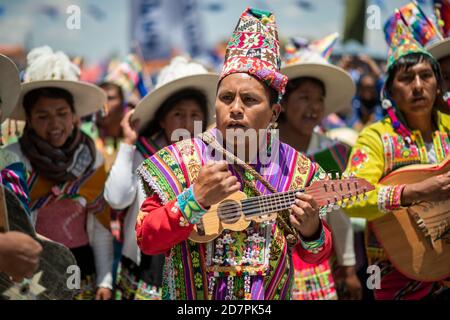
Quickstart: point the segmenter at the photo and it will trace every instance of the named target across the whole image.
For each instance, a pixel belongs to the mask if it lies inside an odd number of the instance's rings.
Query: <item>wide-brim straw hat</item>
[[[73,96],[75,113],[77,116],[82,117],[92,114],[100,110],[107,103],[107,97],[103,90],[96,85],[85,82],[79,81],[80,70],[63,52],[55,52],[50,48],[46,46],[32,50],[27,57],[28,66],[25,75],[24,83],[22,83],[17,107],[11,115],[11,119],[22,120],[26,120],[26,115],[23,103],[24,96],[32,90],[49,87],[58,88],[66,90]]]
[[[4,120],[8,118],[15,107],[20,93],[20,83],[19,72],[16,66],[13,61],[6,56],[0,54],[0,88],[1,110],[1,116],[0,123],[3,123]]]
[[[326,93],[324,101],[325,107],[324,115],[325,116],[349,107],[352,99],[356,91],[356,87],[350,75],[342,69],[334,65],[321,63],[310,63],[306,62],[287,66],[282,68],[281,72],[289,78],[289,81],[302,77],[309,77],[318,79],[324,84]]]
[[[450,38],[448,38],[440,42],[432,44],[432,45],[426,47],[427,51],[431,53],[433,57],[437,60],[439,60],[447,56],[450,56]]]
[[[334,65],[329,62],[329,58],[339,35],[338,33],[333,33],[323,38],[308,42],[304,39],[292,38],[290,42],[286,47],[286,59],[280,71],[287,76],[290,81],[303,77],[311,77],[319,80],[325,85],[325,97],[324,101],[325,107],[324,114],[325,116],[330,114],[350,107],[352,99],[356,92],[356,87],[349,73],[341,68]]]
[[[172,95],[182,90],[189,89],[194,89],[199,91],[204,94],[207,100],[208,108],[208,113],[207,126],[215,122],[215,101],[218,81],[219,77],[218,74],[209,72],[200,64],[189,60],[188,58],[179,56],[174,58],[169,65],[162,69],[158,77],[157,83],[154,90],[149,93],[137,104],[132,120],[139,119],[141,131],[154,119],[156,113],[163,103]]]

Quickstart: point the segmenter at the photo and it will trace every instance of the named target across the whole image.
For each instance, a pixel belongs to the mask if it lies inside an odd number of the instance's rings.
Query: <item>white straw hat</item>
[[[450,37],[446,39],[441,41],[430,45],[426,47],[427,51],[431,53],[436,60],[440,60],[440,59],[450,55]]]
[[[138,104],[132,117],[133,119],[140,119],[140,124],[141,128],[145,128],[148,123],[154,118],[156,112],[163,103],[172,95],[181,90],[188,89],[196,89],[203,93],[207,99],[208,109],[208,115],[207,124],[212,124],[215,120],[215,109],[214,105],[218,80],[218,74],[208,72],[205,67],[182,56],[177,56],[171,60],[170,64],[162,69],[159,73],[155,89],[146,95]]]
[[[1,111],[2,117],[1,115],[0,123],[3,123],[4,120],[8,118],[11,113],[16,105],[20,92],[20,83],[19,72],[15,64],[9,58],[5,56],[0,54],[0,87]]]
[[[291,81],[301,77],[308,77],[315,78],[323,82],[326,91],[325,100],[325,109],[324,114],[325,116],[345,108],[349,106],[356,91],[356,87],[349,73],[341,68],[330,63],[325,57],[329,57],[332,47],[337,39],[338,33],[327,36],[323,39],[314,42],[295,51],[292,46],[286,50],[291,50],[290,55],[281,70],[289,79]]]
[[[80,70],[62,51],[54,52],[48,45],[31,50],[27,57],[27,68],[25,72],[24,81],[21,86],[21,91],[17,107],[10,117],[17,120],[26,120],[25,110],[23,106],[23,97],[29,92],[35,89],[50,87],[64,89],[71,93],[74,99],[74,106],[75,112],[80,118],[96,112],[102,108],[106,103],[106,95],[102,89],[95,85],[85,82],[79,81]]]

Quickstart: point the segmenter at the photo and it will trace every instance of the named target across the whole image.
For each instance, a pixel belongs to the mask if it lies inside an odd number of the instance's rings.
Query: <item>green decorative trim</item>
[[[183,215],[191,224],[195,224],[199,222],[201,218],[207,211],[199,204],[195,198],[193,190],[193,185],[177,196],[178,204],[179,208]]]

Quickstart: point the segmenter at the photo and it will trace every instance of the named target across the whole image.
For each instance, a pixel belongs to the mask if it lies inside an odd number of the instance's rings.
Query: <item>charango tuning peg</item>
[[[326,178],[327,174],[324,172],[320,172],[319,177],[320,180],[324,180]]]
[[[366,193],[367,193],[367,190],[364,186],[363,193],[363,200],[366,201],[368,200],[368,197]]]
[[[349,177],[348,173],[347,172],[343,172],[341,176],[342,179],[348,179]]]
[[[330,171],[327,175],[330,180],[333,180],[333,176],[331,172]]]
[[[333,206],[333,210],[338,210],[340,207],[338,203],[339,201],[339,200],[335,195]]]
[[[352,198],[350,197],[348,200],[348,205],[351,206],[355,203],[354,202]]]
[[[326,212],[329,213],[333,211],[333,204],[331,203],[327,205],[326,208]]]

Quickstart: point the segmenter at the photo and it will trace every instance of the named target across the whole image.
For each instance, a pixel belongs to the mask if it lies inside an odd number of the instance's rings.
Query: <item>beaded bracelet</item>
[[[405,184],[401,184],[403,185],[388,186],[386,189],[385,198],[386,196],[385,202],[385,206],[384,206],[386,211],[391,211],[399,209],[401,206],[401,197],[404,187],[405,189]]]
[[[193,190],[192,186],[180,194],[179,194],[177,198],[178,206],[182,214],[189,223],[194,224],[198,223],[203,215],[208,211],[205,209],[196,201]]]
[[[306,250],[310,252],[315,254],[320,252],[323,248],[323,246],[325,242],[325,234],[323,226],[321,232],[319,239],[311,241],[305,241],[302,239],[300,239],[301,246]]]

